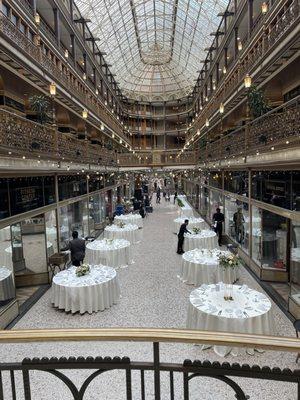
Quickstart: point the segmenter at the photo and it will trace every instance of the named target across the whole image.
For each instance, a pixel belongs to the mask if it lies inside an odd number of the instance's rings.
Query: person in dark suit
[[[218,237],[218,243],[220,247],[222,244],[222,235],[224,218],[224,214],[222,213],[221,212],[220,208],[217,208],[216,211],[217,212],[213,214],[214,229]]]
[[[81,262],[83,262],[85,255],[85,240],[81,238],[78,238],[78,233],[77,231],[73,231],[72,236],[73,240],[69,241],[68,245],[63,249],[61,250],[63,251],[70,250],[71,254],[71,257],[72,265],[76,266],[80,266]]]
[[[187,228],[189,221],[187,218],[182,225],[181,224],[180,229],[178,235],[178,239],[177,254],[182,254],[184,253],[183,249],[184,239],[184,234],[186,233],[190,233]]]

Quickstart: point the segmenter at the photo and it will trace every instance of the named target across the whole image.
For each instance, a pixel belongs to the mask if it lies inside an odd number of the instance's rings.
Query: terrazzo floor
[[[129,267],[118,271],[122,297],[118,304],[107,310],[95,314],[73,315],[52,308],[50,290],[43,296],[16,325],[14,329],[31,328],[52,328],[150,327],[185,328],[189,295],[193,287],[184,284],[177,277],[177,268],[182,258],[176,254],[177,237],[172,232],[173,219],[178,216],[176,208],[171,204],[162,201],[161,205],[154,205],[154,212],[144,220],[143,237],[142,243],[134,246],[134,255],[135,263]],[[152,360],[152,343],[114,343],[110,342],[100,343],[65,343],[46,343],[7,345],[1,345],[1,361],[20,361],[25,357],[78,356],[127,356],[136,361]],[[161,362],[181,362],[186,358],[225,362],[223,361],[284,367],[296,369],[295,354],[274,352],[256,353],[252,357],[243,352],[238,356],[229,356],[225,359],[218,356],[211,350],[201,351],[199,346],[179,344],[161,344]],[[277,399],[292,400],[296,399],[296,385],[256,380],[236,379],[251,399],[273,400]],[[85,398],[93,400],[122,400],[126,398],[124,373],[111,371],[96,379],[87,391]],[[32,390],[32,400],[47,399],[55,399],[68,400],[73,398],[65,387],[56,378],[41,372],[31,373]],[[190,400],[226,400],[235,398],[230,388],[223,383],[204,377],[190,383]],[[283,336],[294,336],[294,331],[291,323],[274,303],[273,310],[277,334]],[[241,272],[241,282],[255,289],[264,291],[244,268]],[[146,400],[154,400],[153,385],[153,374],[149,372],[146,376]],[[79,386],[89,374],[83,371],[68,371],[68,376]],[[175,400],[183,399],[182,384],[182,375],[175,375]],[[139,375],[133,374],[133,400],[141,399]],[[167,376],[163,373],[161,377],[162,385],[162,400],[169,399]],[[21,377],[17,377],[18,399],[23,399],[21,388]],[[3,379],[9,379],[8,374]]]

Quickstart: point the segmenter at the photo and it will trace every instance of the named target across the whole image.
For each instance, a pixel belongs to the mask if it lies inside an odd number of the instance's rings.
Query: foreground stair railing
[[[198,377],[209,377],[225,383],[233,392],[238,400],[245,400],[251,397],[251,393],[247,396],[239,384],[232,379],[232,377],[278,381],[296,384],[295,394],[297,392],[295,399],[300,399],[300,370],[295,370],[254,366],[216,362],[185,360],[181,363],[160,363],[160,343],[175,343],[216,345],[262,349],[283,352],[300,352],[300,340],[296,338],[215,332],[171,329],[123,328],[112,328],[110,329],[57,329],[35,330],[13,330],[1,331],[0,338],[0,344],[7,344],[41,342],[73,342],[104,341],[153,342],[153,361],[141,362],[132,361],[127,357],[88,357],[34,358],[30,359],[26,358],[21,362],[5,363],[0,363],[0,399],[17,399],[17,392],[22,389],[25,400],[30,400],[32,391],[30,372],[37,371],[43,371],[55,376],[65,384],[75,400],[83,399],[87,389],[94,379],[105,372],[115,370],[125,373],[125,396],[126,400],[153,398],[146,396],[146,371],[152,371],[154,375],[154,400],[182,398],[186,400],[190,400],[190,381]],[[84,380],[80,388],[66,375],[61,371],[66,370],[93,370],[89,376]],[[139,382],[139,395],[133,397],[133,393],[137,386],[132,383],[132,371],[138,371],[140,375]],[[161,373],[168,372],[168,393],[162,396]],[[178,397],[178,383],[174,383],[174,374],[181,374],[183,383],[179,385],[183,395]],[[22,388],[17,386],[15,376],[19,372],[22,376]],[[4,379],[4,372],[9,372],[9,384]],[[54,398],[49,391],[49,399]]]

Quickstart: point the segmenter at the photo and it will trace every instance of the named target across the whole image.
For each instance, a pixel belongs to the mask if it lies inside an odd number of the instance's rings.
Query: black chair
[[[295,320],[293,324],[295,329],[297,338],[299,338],[300,326],[300,320],[298,319],[299,320]],[[297,354],[296,363],[297,363],[300,357],[300,353]]]

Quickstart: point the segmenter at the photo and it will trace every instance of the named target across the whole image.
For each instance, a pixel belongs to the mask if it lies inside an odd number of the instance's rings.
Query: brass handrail
[[[14,330],[2,330],[0,334],[0,343],[48,342],[81,341],[124,341],[147,342],[162,342],[177,343],[218,345],[238,347],[256,348],[275,351],[300,352],[300,339],[291,337],[283,337],[247,334],[191,330],[181,329],[136,328],[108,328],[86,329],[80,329],[60,329]]]

